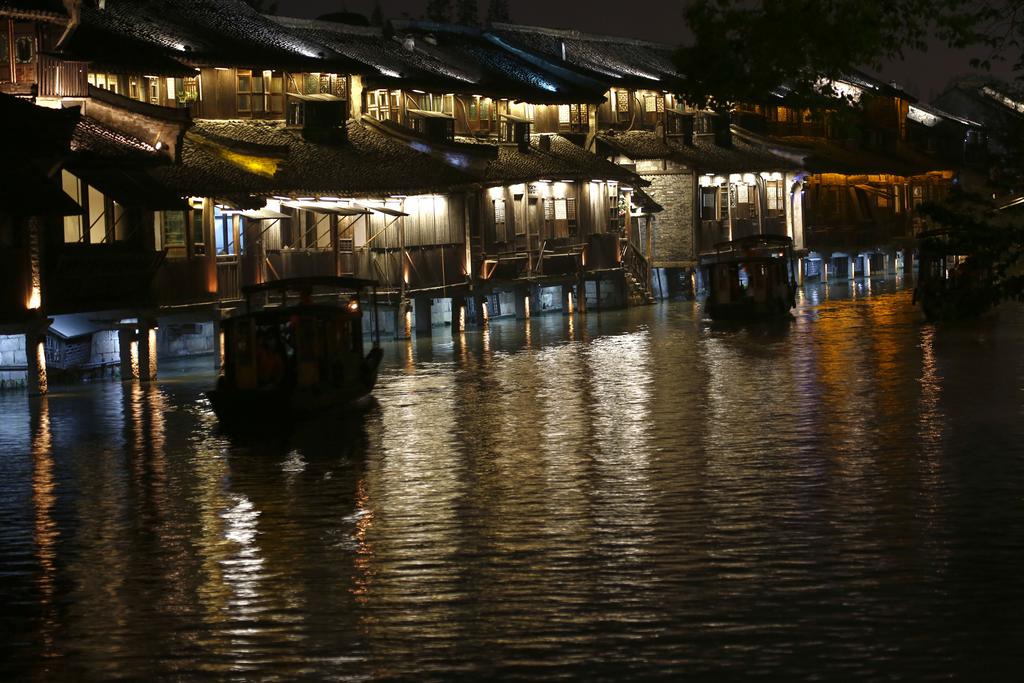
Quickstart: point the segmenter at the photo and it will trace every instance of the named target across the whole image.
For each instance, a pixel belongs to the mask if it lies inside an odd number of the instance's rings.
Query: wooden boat
[[[353,409],[361,399],[368,399],[374,387],[381,358],[376,310],[376,282],[340,277],[314,277],[283,280],[243,288],[246,301],[244,312],[228,318],[222,322],[224,359],[216,389],[207,393],[214,411],[221,423],[274,424],[336,410]],[[363,309],[367,291],[373,315],[370,325],[372,348],[364,355]],[[254,299],[265,295],[267,300],[263,306],[254,306]]]
[[[925,316],[929,321],[954,320],[976,316],[988,309],[995,303],[994,290],[983,285],[989,273],[967,255],[959,253],[947,229],[935,229],[918,234],[918,270],[913,302],[920,305]]]
[[[714,252],[703,255],[699,262],[705,273],[708,290],[705,309],[712,319],[756,319],[788,316],[791,308],[795,305],[796,275],[792,241],[789,237],[776,235],[752,235],[715,245]]]

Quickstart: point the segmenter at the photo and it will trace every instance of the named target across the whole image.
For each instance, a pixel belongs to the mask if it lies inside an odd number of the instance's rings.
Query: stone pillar
[[[156,381],[157,377],[157,368],[158,364],[157,353],[157,331],[156,322],[152,320],[140,320],[138,334],[138,367],[139,379],[144,382]]]
[[[530,307],[529,301],[530,291],[530,287],[516,287],[514,290],[515,315],[517,320],[524,320],[529,317]]]
[[[431,311],[432,305],[432,298],[428,296],[417,296],[414,301],[415,332],[417,336],[422,335],[432,335],[432,315]]]
[[[45,395],[48,391],[48,386],[45,353],[45,333],[27,332],[25,336],[25,356],[27,365],[26,380],[27,391],[29,396],[38,396]]]
[[[410,310],[409,302],[402,298],[394,309],[394,339],[398,340],[405,339],[409,339],[411,335],[411,331],[407,325],[407,314]]]
[[[212,321],[213,347],[214,369],[218,370],[222,369],[224,350],[223,345],[223,332],[219,318]]]
[[[464,319],[463,315],[465,306],[465,299],[460,296],[453,296],[451,299],[451,326],[452,334],[458,334],[464,331]]]
[[[121,381],[130,381],[138,378],[138,357],[133,358],[132,349],[132,343],[136,341],[136,335],[134,329],[127,326],[122,326],[117,329],[118,337]]]
[[[465,323],[467,328],[471,327],[476,328],[482,327],[484,322],[483,317],[483,297],[474,293],[472,293],[464,299],[465,313]]]

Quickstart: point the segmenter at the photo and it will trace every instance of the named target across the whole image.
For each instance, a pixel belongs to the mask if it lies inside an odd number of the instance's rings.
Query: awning
[[[342,206],[330,206],[317,203],[301,202],[285,202],[285,206],[316,212],[341,216],[346,216],[365,215],[370,212],[366,209],[361,207],[357,208]]]
[[[270,220],[287,218],[291,217],[289,215],[276,211],[268,209],[261,209],[259,210],[249,210],[240,212],[240,215],[248,220]]]
[[[395,217],[405,217],[409,215],[408,213],[386,207],[378,206],[356,205],[360,206],[366,210],[384,214]]]
[[[405,111],[409,114],[425,118],[432,118],[454,120],[454,117],[450,114],[429,110],[410,108]]]
[[[141,169],[137,169],[133,172],[111,167],[73,167],[70,171],[85,182],[126,208],[138,208],[148,210],[185,210],[190,207],[184,199],[165,187]]]
[[[303,101],[328,102],[340,102],[345,101],[345,99],[336,95],[326,93],[306,94],[288,93],[287,97]]]

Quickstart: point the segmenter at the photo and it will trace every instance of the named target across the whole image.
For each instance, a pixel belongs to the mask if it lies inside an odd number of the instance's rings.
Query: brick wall
[[[655,217],[653,265],[669,267],[687,264],[695,259],[694,234],[694,174],[684,166],[670,161],[654,160],[639,160],[637,164],[637,172],[652,185],[644,190],[665,209]]]

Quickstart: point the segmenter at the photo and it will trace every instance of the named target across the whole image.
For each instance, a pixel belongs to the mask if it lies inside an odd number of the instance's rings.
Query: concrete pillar
[[[872,270],[871,261],[872,257],[872,253],[864,253],[863,256],[863,275],[865,279],[870,278]]]
[[[432,335],[432,298],[428,296],[417,296],[414,301],[415,332],[417,336],[422,335]]]
[[[856,256],[848,255],[847,258],[847,280],[855,280],[855,262]]]
[[[883,252],[883,276],[888,277],[890,273],[890,256],[889,252]]]
[[[801,287],[804,283],[805,271],[805,266],[806,260],[802,256],[796,260],[796,273],[794,274],[796,279],[796,285]]]
[[[530,308],[530,287],[515,287],[514,294],[515,314],[517,320],[523,320],[529,318]]]
[[[829,274],[829,270],[831,262],[831,257],[823,255],[821,260],[820,279],[821,283],[826,284],[828,283]]]
[[[48,386],[45,356],[45,334],[40,334],[36,332],[27,332],[25,336],[25,355],[27,364],[26,383],[28,395],[33,396],[45,395],[48,391]]]
[[[138,371],[137,356],[133,358],[132,349],[132,343],[136,341],[136,335],[134,329],[128,326],[122,326],[117,330],[119,347],[120,371],[122,381],[130,381],[138,378]]]
[[[561,287],[561,299],[562,315],[568,315],[572,313],[572,304],[571,302],[574,297],[572,297],[572,285],[568,284],[563,284]]]
[[[138,365],[139,379],[144,382],[155,381],[157,377],[157,333],[156,322],[152,320],[140,320],[138,335]]]

